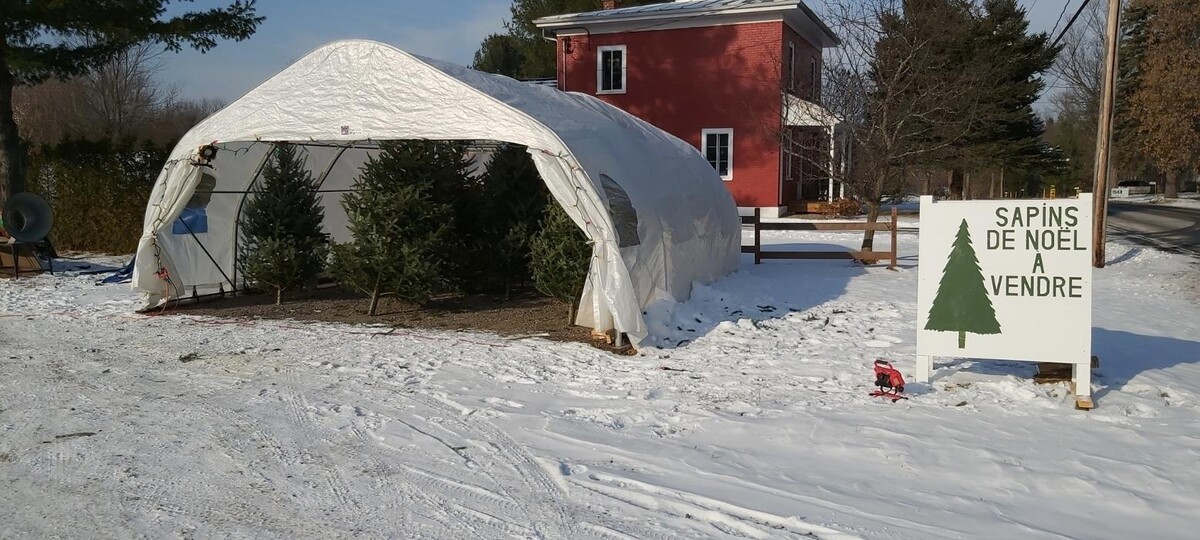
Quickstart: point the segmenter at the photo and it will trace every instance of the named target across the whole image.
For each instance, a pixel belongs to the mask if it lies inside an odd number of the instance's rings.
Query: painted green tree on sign
[[[996,318],[994,309],[987,294],[984,278],[972,245],[967,222],[963,219],[956,236],[925,326],[925,330],[958,332],[958,348],[965,348],[967,333],[986,335],[1001,333],[1000,325]]]

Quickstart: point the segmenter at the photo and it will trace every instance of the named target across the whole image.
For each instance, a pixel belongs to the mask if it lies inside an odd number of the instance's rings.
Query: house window
[[[702,150],[705,157],[718,173],[723,180],[732,180],[733,146],[732,147],[733,130],[728,128],[702,130]]]
[[[788,62],[786,74],[787,78],[787,86],[788,90],[795,90],[796,66],[796,49],[794,43],[788,43]]]
[[[598,94],[622,94],[626,92],[627,71],[626,58],[626,45],[617,46],[602,46],[598,48],[597,70],[598,74]]]

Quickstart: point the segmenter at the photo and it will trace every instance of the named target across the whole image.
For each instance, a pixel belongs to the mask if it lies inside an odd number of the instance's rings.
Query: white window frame
[[[702,129],[700,145],[700,152],[708,162],[707,145],[707,140],[710,135],[728,135],[728,174],[721,175],[722,180],[729,181],[733,181],[734,171],[734,130],[731,128],[708,128]]]
[[[794,42],[789,42],[788,47],[789,61],[787,73],[788,78],[787,87],[788,91],[795,90],[796,84],[796,48]]]
[[[596,70],[597,74],[597,94],[625,94],[627,90],[627,85],[628,63],[629,59],[626,45],[611,45],[597,47],[597,66]],[[605,90],[603,87],[604,71],[605,67],[603,59],[606,52],[615,52],[620,51],[622,60],[621,67],[621,88]]]

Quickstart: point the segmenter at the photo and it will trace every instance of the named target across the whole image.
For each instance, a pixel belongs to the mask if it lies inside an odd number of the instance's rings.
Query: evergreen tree
[[[979,78],[987,84],[982,86],[978,112],[979,120],[966,141],[964,154],[968,162],[985,167],[1031,168],[1040,166],[1045,152],[1041,139],[1045,131],[1044,123],[1032,108],[1046,86],[1040,75],[1051,68],[1060,48],[1050,48],[1047,33],[1030,34],[1026,11],[1013,0],[984,0],[984,12],[977,24],[976,61],[986,69],[986,75]]]
[[[218,39],[244,40],[252,35],[264,18],[256,16],[253,0],[235,0],[226,7],[183,13],[167,18],[162,17],[172,0],[93,0],[69,2],[58,0],[1,0],[0,5],[0,201],[10,194],[25,190],[22,141],[14,119],[13,106],[13,90],[15,85],[35,85],[53,76],[68,77],[82,74],[104,63],[133,45],[146,42],[162,43],[167,50],[178,51],[187,46],[203,52],[215,47]]]
[[[582,293],[589,267],[592,251],[590,244],[576,225],[555,200],[551,199],[546,205],[545,216],[541,229],[532,240],[532,269],[537,289],[543,293],[568,304],[568,324],[574,324],[577,304]]]
[[[972,245],[967,223],[965,219],[960,224],[935,297],[932,303],[925,328],[927,330],[957,332],[959,349],[966,348],[966,333],[982,334],[998,334],[1002,331],[987,293],[983,275]]]
[[[1145,156],[1138,133],[1140,119],[1135,115],[1131,106],[1133,95],[1140,93],[1141,67],[1146,51],[1148,24],[1151,14],[1149,7],[1143,2],[1131,2],[1126,5],[1122,16],[1116,98],[1114,102],[1113,153],[1117,166],[1127,171],[1144,171],[1149,165],[1149,159]]]
[[[519,77],[524,63],[524,58],[512,37],[505,34],[493,34],[486,37],[475,54],[473,62],[471,67],[477,70],[515,78]]]
[[[432,202],[450,209],[447,234],[435,249],[435,258],[442,262],[439,292],[446,292],[463,288],[465,279],[469,279],[470,268],[476,263],[477,255],[470,247],[478,242],[481,215],[478,196],[482,189],[481,180],[471,175],[472,161],[469,156],[467,143],[460,141],[439,141],[426,144],[426,157],[429,161],[432,186]]]
[[[483,244],[480,248],[491,255],[484,273],[486,282],[494,279],[502,283],[507,298],[513,284],[524,281],[530,276],[529,267],[532,234],[536,231],[547,203],[547,190],[525,146],[508,144],[501,147],[492,157],[487,166],[481,189],[482,204],[478,207],[482,216],[481,233]]]
[[[289,143],[278,143],[272,151],[272,155],[251,195],[246,202],[239,227],[243,240],[239,248],[239,269],[253,285],[273,288],[276,294],[276,304],[281,303],[282,291],[301,285],[313,285],[323,270],[328,253],[328,241],[322,230],[324,211],[317,192],[319,186],[308,170],[297,146]]]
[[[454,206],[443,201],[451,190],[451,181],[456,174],[460,185],[463,181],[461,144],[429,141],[405,141],[383,144],[380,153],[365,164],[352,192],[343,199],[354,241],[334,246],[333,269],[341,283],[370,295],[369,315],[377,315],[380,295],[390,293],[403,300],[424,303],[435,293],[446,288],[449,262],[445,245],[453,238]]]

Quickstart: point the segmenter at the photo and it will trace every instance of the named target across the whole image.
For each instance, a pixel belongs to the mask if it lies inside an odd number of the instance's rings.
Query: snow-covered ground
[[[894,404],[868,396],[872,360],[886,356],[911,377],[915,342],[916,235],[901,235],[902,269],[896,272],[832,261],[768,262],[696,291],[691,303],[650,312],[655,343],[634,357],[617,357],[583,345],[487,335],[308,323],[135,315],[135,298],[124,287],[94,286],[95,275],[0,281],[0,537],[81,537],[784,538],[1195,538],[1200,511],[1200,295],[1196,261],[1135,246],[1110,244],[1111,265],[1096,274],[1094,349],[1103,362],[1095,378],[1096,411],[1075,411],[1065,384],[1042,386],[1031,383],[1032,364],[957,360],[939,365],[932,385],[910,385],[913,399]],[[854,245],[855,234],[767,233],[771,244]]]

